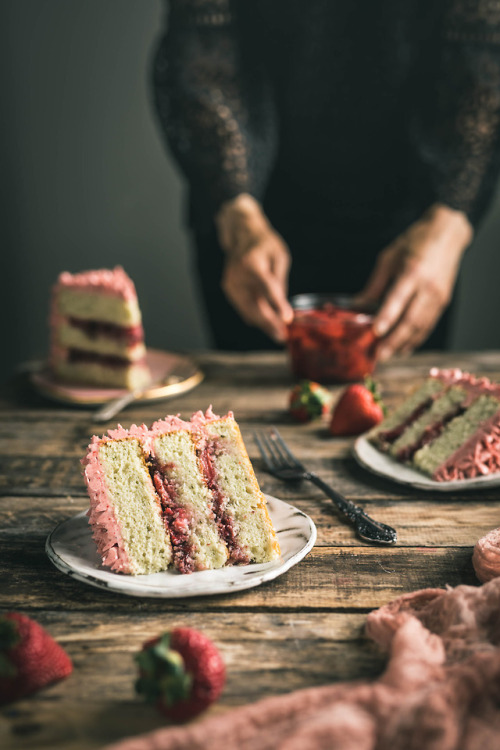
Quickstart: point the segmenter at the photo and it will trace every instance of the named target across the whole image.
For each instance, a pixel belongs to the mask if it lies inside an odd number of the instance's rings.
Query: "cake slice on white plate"
[[[441,370],[433,368],[421,387],[411,394],[368,435],[368,439],[381,450],[390,454],[397,460],[413,467],[438,481],[450,481],[458,479],[469,479],[500,472],[500,386],[484,377],[480,378],[457,369]]]
[[[133,574],[155,573],[173,566],[181,573],[220,568],[227,564],[266,563],[280,557],[278,540],[237,424],[232,413],[220,418],[209,409],[205,413],[197,412],[189,422],[172,415],[159,420],[149,429],[144,425],[126,430],[119,428],[100,438],[94,437],[82,462],[90,501],[89,519],[99,554],[104,565],[118,572]]]

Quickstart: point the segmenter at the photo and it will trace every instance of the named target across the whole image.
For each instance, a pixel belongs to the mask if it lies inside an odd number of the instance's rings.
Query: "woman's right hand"
[[[277,342],[284,342],[286,335],[286,326],[293,318],[293,311],[287,299],[288,277],[291,260],[288,248],[281,236],[275,231],[267,219],[257,201],[248,194],[242,194],[235,199],[224,203],[216,217],[216,224],[220,243],[226,255],[226,261],[222,278],[222,288],[228,299],[248,325],[257,326]]]

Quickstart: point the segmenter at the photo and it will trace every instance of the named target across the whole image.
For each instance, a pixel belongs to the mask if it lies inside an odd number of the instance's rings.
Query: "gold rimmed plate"
[[[187,392],[202,382],[204,375],[190,356],[154,349],[147,349],[146,360],[151,372],[151,381],[153,385],[140,396],[141,401],[150,401],[168,398]],[[125,389],[93,387],[86,385],[78,385],[66,383],[55,378],[48,367],[43,365],[37,370],[30,373],[31,382],[42,395],[62,403],[76,405],[98,406],[121,397],[129,392]]]

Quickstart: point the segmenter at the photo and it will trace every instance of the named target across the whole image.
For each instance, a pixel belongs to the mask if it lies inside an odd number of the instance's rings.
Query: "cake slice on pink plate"
[[[120,266],[111,270],[105,269],[88,271],[72,274],[67,272],[61,273],[53,289],[50,321],[51,331],[50,367],[55,376],[64,381],[78,384],[131,389],[146,386],[150,380],[150,373],[146,363],[146,353],[142,320],[134,283]]]

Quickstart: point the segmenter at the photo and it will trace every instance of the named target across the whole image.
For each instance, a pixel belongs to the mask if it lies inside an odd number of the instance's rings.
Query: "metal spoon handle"
[[[117,398],[112,400],[93,413],[93,421],[98,422],[104,422],[109,420],[118,414],[123,409],[139,397],[142,392],[140,391],[131,391]]]

